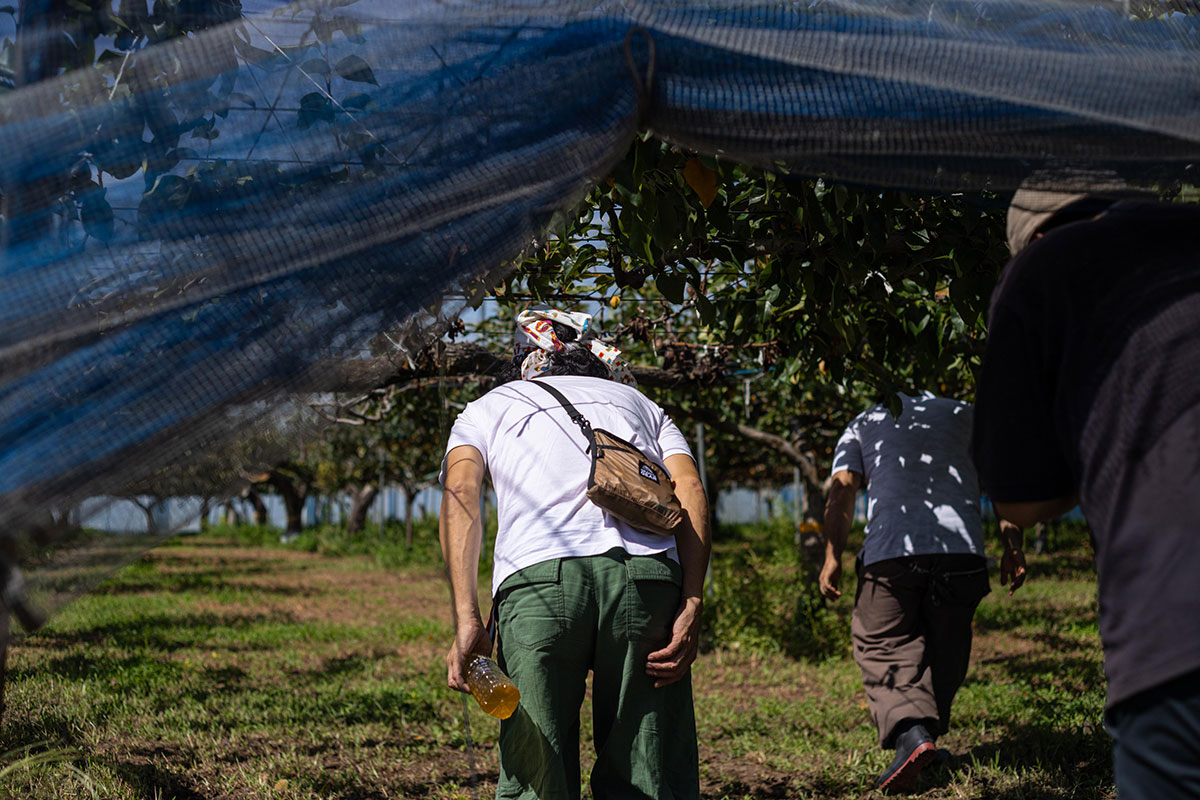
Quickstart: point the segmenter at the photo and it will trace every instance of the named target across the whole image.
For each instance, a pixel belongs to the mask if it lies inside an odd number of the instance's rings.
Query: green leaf
[[[80,209],[80,219],[87,234],[104,242],[110,241],[114,233],[114,214],[105,196],[107,190],[96,185],[94,189],[83,193],[78,198]]]
[[[378,85],[372,70],[365,60],[355,54],[343,58],[334,65],[334,69],[338,75],[347,80]]]
[[[702,324],[706,326],[710,326],[714,323],[716,316],[716,307],[714,303],[705,296],[701,294],[696,294],[696,300],[697,310]]]
[[[319,74],[327,76],[330,74],[330,66],[324,59],[316,58],[311,58],[299,66],[303,72],[311,74]]]
[[[377,108],[378,104],[370,95],[363,93],[357,93],[346,96],[341,102],[341,105],[346,108],[362,110],[369,110]]]
[[[671,273],[666,273],[656,277],[656,286],[661,294],[669,301],[676,304],[683,303],[686,281],[683,275]]]
[[[334,114],[329,98],[321,92],[310,92],[301,98],[297,124],[300,129],[306,129],[315,123],[321,121],[329,122],[333,120]]]
[[[192,137],[205,139],[210,141],[218,137],[221,133],[214,128],[215,120],[209,119],[201,119],[195,126],[192,131]]]
[[[103,171],[118,179],[125,179],[136,173],[142,167],[142,162],[140,161],[130,161],[107,163],[100,165]]]

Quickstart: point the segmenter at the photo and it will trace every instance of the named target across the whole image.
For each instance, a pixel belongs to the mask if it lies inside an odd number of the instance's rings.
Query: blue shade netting
[[[228,443],[251,430],[270,441],[303,420],[303,394],[367,387],[434,336],[622,156],[640,130],[706,153],[833,180],[934,191],[1003,191],[1045,167],[1103,168],[1140,183],[1189,179],[1200,149],[1200,57],[1198,19],[1150,4],[1133,16],[1124,4],[981,2],[436,2],[164,3],[98,3],[90,16],[27,1],[0,30],[0,222],[0,533],[10,540],[8,564],[54,550],[46,519],[92,498],[148,491],[156,481],[183,495],[230,479],[262,454],[229,455]]]

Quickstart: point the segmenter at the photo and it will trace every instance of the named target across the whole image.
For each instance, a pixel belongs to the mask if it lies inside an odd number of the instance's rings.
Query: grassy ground
[[[180,539],[151,553],[57,616],[44,631],[21,642],[12,653],[7,710],[0,738],[0,799],[136,798],[140,800],[452,798],[490,797],[496,777],[496,724],[471,703],[468,714],[473,746],[468,747],[460,697],[445,688],[442,658],[450,636],[445,585],[429,547],[416,554],[360,555],[315,536],[286,549],[242,531],[236,541],[226,533]],[[848,643],[849,596],[827,610],[801,590],[801,573],[769,534],[750,533],[718,548],[707,652],[694,668],[703,788],[705,798],[840,798],[872,796],[869,786],[889,758],[877,747]],[[1055,556],[1031,556],[1032,579],[1013,599],[997,585],[978,611],[973,666],[956,705],[955,729],[938,743],[955,755],[947,765],[928,774],[922,794],[932,798],[1111,798],[1110,745],[1101,725],[1104,686],[1095,619],[1094,584],[1085,548],[1078,544]],[[48,762],[17,767],[29,745]]]

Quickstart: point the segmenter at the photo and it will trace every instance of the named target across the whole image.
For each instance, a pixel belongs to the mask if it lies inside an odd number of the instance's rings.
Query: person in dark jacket
[[[1106,722],[1113,737],[1116,784],[1120,800],[1165,800],[1200,797],[1200,480],[1200,209],[1193,205],[1166,205],[1130,198],[1120,185],[1066,187],[1044,183],[1017,191],[1008,214],[1011,258],[992,297],[987,345],[976,403],[973,449],[978,471],[999,512],[1023,526],[1051,519],[1079,504],[1091,529],[1098,575],[1099,618],[1108,687]]]

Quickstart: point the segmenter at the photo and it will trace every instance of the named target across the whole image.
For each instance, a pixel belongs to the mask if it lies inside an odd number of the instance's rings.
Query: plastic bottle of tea
[[[512,715],[520,701],[520,693],[516,685],[494,660],[488,657],[476,655],[468,663],[466,669],[466,680],[471,693],[485,712],[500,719],[506,719]]]

